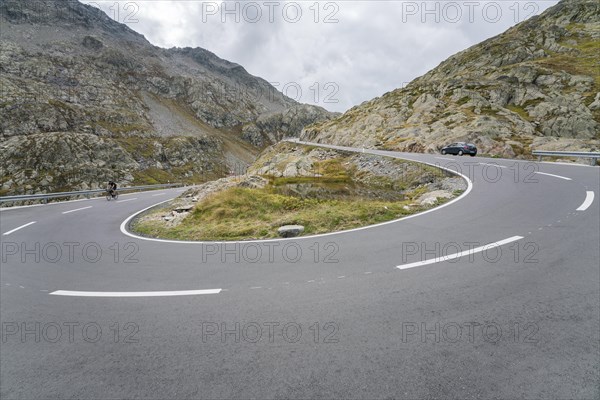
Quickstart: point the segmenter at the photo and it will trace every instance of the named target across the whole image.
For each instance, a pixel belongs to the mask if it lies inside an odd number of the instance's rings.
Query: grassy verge
[[[181,240],[234,240],[265,239],[278,237],[278,228],[284,225],[303,225],[305,235],[317,234],[345,230],[397,219],[438,205],[448,200],[439,198],[436,203],[428,206],[420,205],[417,199],[428,191],[431,183],[440,181],[448,176],[445,172],[433,167],[402,160],[385,160],[370,156],[365,156],[353,161],[355,155],[342,153],[323,158],[323,154],[312,155],[311,161],[301,159],[313,149],[299,150],[287,143],[275,149],[268,150],[256,164],[262,167],[279,154],[288,154],[288,158],[278,156],[276,168],[268,171],[273,175],[265,175],[269,183],[264,188],[255,188],[239,185],[213,193],[196,204],[191,213],[169,224],[162,217],[171,213],[172,207],[158,208],[133,221],[133,230],[145,236]],[[283,171],[301,161],[311,166],[304,176],[275,177],[273,171]]]
[[[168,227],[160,221],[148,220],[134,223],[134,230],[146,236],[185,240],[238,240],[272,238],[277,237],[277,228],[289,224],[299,224],[305,227],[305,234],[315,234],[349,229],[391,220],[424,210],[425,207],[412,205],[412,199],[418,197],[423,191],[417,190],[403,202],[372,200],[361,200],[305,199],[271,193],[264,189],[233,188],[215,194],[198,205],[191,214],[175,227]],[[440,200],[434,207],[444,202]]]

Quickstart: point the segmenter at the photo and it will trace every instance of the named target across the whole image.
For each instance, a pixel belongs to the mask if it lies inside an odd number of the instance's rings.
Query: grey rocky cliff
[[[223,167],[218,163],[220,142],[209,139],[203,140],[196,137],[140,138],[111,139],[88,133],[66,132],[49,132],[27,135],[16,135],[0,142],[0,165],[2,165],[2,182],[0,188],[1,194],[14,193],[25,194],[94,189],[105,186],[107,180],[114,180],[122,186],[137,182],[148,184],[166,183],[174,178],[166,171],[176,171],[179,179],[194,178],[198,180],[214,179],[223,175]]]
[[[279,92],[263,79],[251,75],[241,66],[227,61],[202,48],[164,49],[153,46],[141,35],[111,19],[97,8],[74,1],[21,1],[7,0],[0,3],[0,85],[2,92],[0,103],[0,144],[9,150],[13,145],[23,150],[23,144],[47,134],[50,141],[63,133],[61,141],[76,144],[85,134],[98,147],[98,154],[115,150],[136,163],[113,163],[112,175],[132,177],[139,183],[147,183],[158,178],[198,181],[206,169],[226,171],[250,164],[263,147],[273,143],[284,135],[298,135],[305,124],[332,117],[330,113],[319,107],[301,105]],[[0,175],[1,194],[30,192],[27,187],[42,184],[36,180],[14,179],[12,174],[22,172],[23,160],[7,156],[17,152],[9,151],[2,155],[7,170]],[[167,163],[145,150],[158,142],[173,156]],[[179,143],[192,143],[183,166],[175,157]],[[83,157],[71,158],[71,165],[89,169],[101,161],[91,154],[90,164],[79,164]],[[85,180],[79,181],[74,177],[63,186],[74,189],[90,184]],[[26,167],[37,171],[39,165],[31,156]],[[98,169],[98,183],[106,174]],[[56,188],[48,186],[34,189],[45,191]],[[259,118],[270,122],[258,124]],[[179,142],[168,138],[181,137]]]

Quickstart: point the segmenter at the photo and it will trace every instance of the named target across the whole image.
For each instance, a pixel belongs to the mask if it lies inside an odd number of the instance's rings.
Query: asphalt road
[[[74,398],[599,398],[600,350],[600,168],[509,160],[373,151],[377,153],[444,166],[460,172],[472,181],[472,190],[452,204],[418,216],[364,229],[313,237],[246,243],[177,243],[139,239],[120,230],[125,220],[140,210],[179,195],[179,189],[129,194],[115,202],[98,199],[0,211],[1,246],[0,303],[2,338],[0,345],[0,395],[1,399]]]

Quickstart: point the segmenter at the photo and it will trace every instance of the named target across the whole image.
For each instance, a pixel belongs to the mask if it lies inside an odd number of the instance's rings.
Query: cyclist
[[[110,196],[114,198],[117,189],[117,185],[114,181],[110,180],[109,181],[107,187],[107,191]]]

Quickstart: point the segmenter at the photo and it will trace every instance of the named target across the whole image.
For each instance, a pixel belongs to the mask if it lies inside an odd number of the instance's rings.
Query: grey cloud
[[[268,20],[268,8],[262,5],[262,17],[255,23],[247,23],[242,14],[238,24],[229,16],[224,24],[220,15],[209,15],[202,12],[220,3],[177,0],[169,2],[140,1],[139,24],[129,24],[131,28],[145,35],[152,43],[164,47],[200,46],[209,50],[221,57],[242,65],[251,73],[272,82],[300,87],[302,94],[301,101],[318,104],[330,110],[341,111],[401,86],[431,69],[449,56],[479,42],[504,31],[533,12],[538,13],[555,4],[558,0],[527,2],[505,2],[431,1],[426,2],[376,1],[319,2],[319,14],[315,13],[314,2],[302,2],[302,18],[293,24],[281,14],[287,2],[278,3],[273,22]],[[338,103],[324,103],[325,99],[335,91],[331,85],[325,90],[327,83],[334,83],[338,89],[333,99]],[[337,23],[324,23],[325,17],[336,11]],[[460,19],[450,12],[453,8],[461,11]],[[235,2],[228,1],[227,7],[233,10]],[[252,19],[256,14],[248,14],[246,19]],[[240,2],[239,9],[249,2]],[[496,21],[496,10],[501,13]]]

